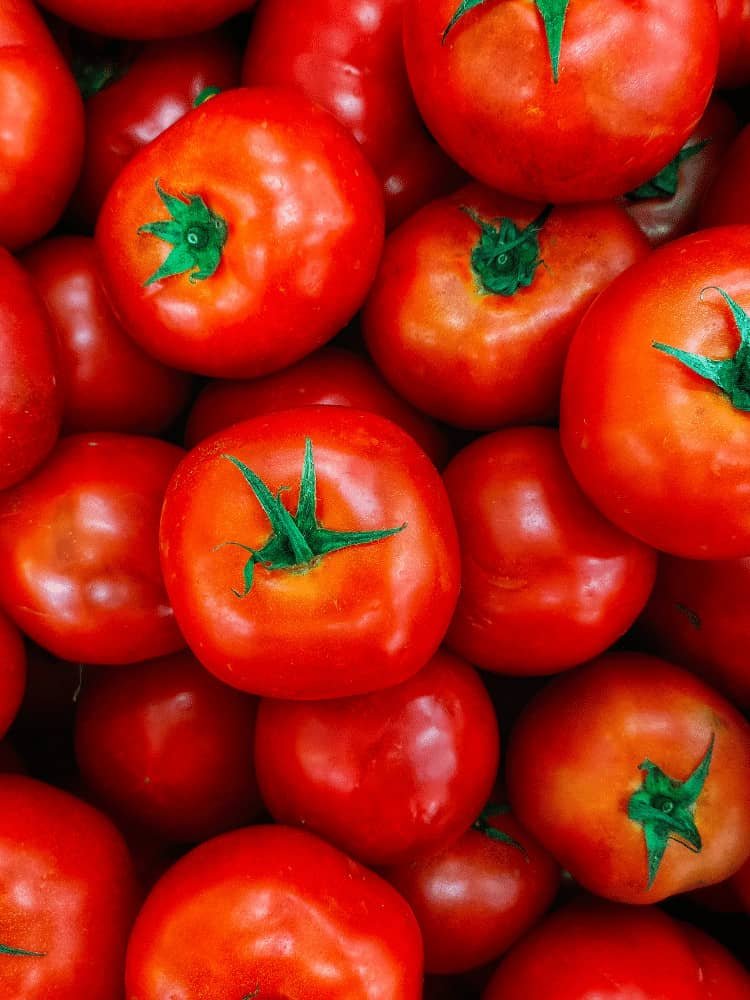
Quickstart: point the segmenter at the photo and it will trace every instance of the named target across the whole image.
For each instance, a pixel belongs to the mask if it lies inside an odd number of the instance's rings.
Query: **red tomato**
[[[132,866],[124,841],[111,823],[97,811],[68,794],[30,778],[4,774],[0,778],[0,897],[0,993],[9,1000],[112,1000],[120,996],[127,938],[136,910],[137,889]]]
[[[745,126],[729,148],[724,157],[718,174],[704,199],[699,216],[700,226],[709,227],[731,224],[750,224],[750,126]]]
[[[432,463],[405,432],[380,416],[344,407],[316,406],[278,412],[240,423],[200,443],[181,463],[167,491],[162,518],[162,558],[167,590],[188,643],[203,664],[225,682],[252,693],[281,698],[314,699],[352,695],[391,686],[416,673],[438,649],[453,611],[460,583],[455,528],[444,488]]]
[[[444,479],[458,528],[463,570],[461,595],[445,642],[456,652],[482,668],[513,675],[552,673],[573,666],[604,651],[629,628],[647,601],[656,573],[656,553],[605,520],[581,492],[565,464],[556,430],[537,428],[518,428],[492,433],[469,444],[446,467]]]
[[[3,0],[0,10],[0,246],[19,248],[45,235],[58,220],[76,183],[83,153],[84,129],[82,101],[75,82],[31,0]]]
[[[0,247],[0,356],[2,363],[0,370],[0,490],[13,485],[28,475],[47,455],[54,445],[59,432],[61,416],[61,402],[53,340],[44,309],[28,277],[10,254]]]
[[[113,813],[166,839],[178,842],[200,841],[249,822],[260,807],[252,760],[252,748],[257,701],[216,681],[186,652],[116,671],[93,671],[88,674],[78,706],[75,731],[76,755],[81,774],[91,790]]]
[[[255,766],[264,803],[278,822],[304,826],[369,866],[403,863],[440,849],[458,838],[481,810],[493,787],[499,760],[499,736],[492,703],[475,671],[452,654],[440,651],[420,672],[399,685],[357,697],[319,702],[261,701],[255,741]]]
[[[63,426],[68,431],[114,430],[149,433],[161,431],[174,420],[186,404],[191,381],[185,374],[163,366],[135,345],[114,316],[100,281],[93,239],[64,235],[40,243],[24,255],[23,262],[46,306],[57,341],[58,364],[64,399]]]
[[[182,453],[177,447],[151,438],[114,434],[65,437],[43,467],[22,484],[0,495],[0,557],[5,571],[0,575],[0,603],[27,635],[62,659],[91,663],[127,664],[175,651],[185,645],[174,620],[161,577],[157,542],[159,516],[166,485]]]
[[[718,60],[718,27],[715,0],[645,0],[637,5],[625,0],[536,0],[534,7],[525,0],[405,0],[405,59],[416,101],[432,133],[451,156],[475,178],[516,196],[555,203],[599,200],[624,193],[654,175],[679,150],[696,125],[711,95]]]
[[[429,136],[416,109],[406,73],[402,43],[403,0],[293,0],[267,0],[259,7],[250,35],[242,76],[246,85],[295,85],[333,114],[354,134],[384,185],[386,212],[389,227],[398,224],[424,203],[460,184],[462,175]]]
[[[195,100],[209,87],[227,89],[239,83],[239,55],[227,36],[218,32],[206,34],[157,42],[143,46],[122,75],[88,98],[85,105],[86,119],[86,144],[82,170],[73,201],[74,213],[90,226],[94,224],[109,188],[127,162],[140,150],[193,108]]]
[[[702,1000],[706,996],[699,984],[699,966],[680,925],[656,908],[632,908],[590,899],[583,899],[567,906],[548,917],[526,936],[501,962],[482,996],[482,1000],[549,1000],[553,994],[555,1000],[692,1000]],[[549,993],[554,983],[554,994]]]
[[[489,430],[507,424],[556,418],[565,354],[577,323],[592,299],[617,275],[648,252],[648,244],[620,208],[608,204],[558,208],[542,223],[542,205],[531,205],[474,184],[421,210],[388,238],[382,263],[362,317],[366,343],[378,367],[400,395],[431,415],[456,426]]]
[[[750,308],[750,225],[697,233],[660,248],[616,279],[589,309],[573,338],[564,373],[560,418],[561,438],[567,460],[584,491],[611,521],[658,549],[687,558],[726,559],[750,555],[750,506],[746,501],[750,472],[750,323],[744,307]]]
[[[750,852],[750,726],[730,703],[687,671],[654,657],[626,653],[603,658],[556,679],[531,701],[512,732],[508,752],[507,779],[510,802],[518,818],[580,884],[601,896],[631,903],[649,903],[727,878],[743,864]]]
[[[15,717],[20,706],[24,693],[26,677],[26,659],[23,641],[17,628],[0,612],[0,740],[4,736]]]
[[[700,966],[699,979],[702,989],[701,995],[702,1000],[747,1000],[750,996],[750,975],[731,953],[711,937],[690,924],[683,924],[682,929]]]
[[[253,6],[256,0],[41,0],[41,5],[72,24],[102,35],[138,39],[144,39],[183,36],[215,27],[232,16]]]
[[[206,437],[239,422],[261,414],[307,405],[330,405],[347,406],[380,414],[402,427],[415,439],[438,467],[444,465],[448,455],[448,443],[444,432],[393,392],[364,358],[336,347],[325,347],[286,369],[267,376],[245,381],[216,381],[209,383],[199,395],[190,412],[185,433],[185,444],[189,449]]]
[[[150,354],[176,367],[225,378],[263,375],[292,363],[330,339],[349,321],[363,301],[375,273],[383,242],[382,196],[377,180],[355,141],[327,112],[292,90],[257,88],[228,91],[202,104],[153,141],[127,164],[110,190],[97,226],[97,243],[106,288],[127,330]]]
[[[387,883],[320,839],[304,832],[277,826],[261,826],[230,833],[201,845],[176,864],[155,887],[140,913],[129,944],[126,981],[128,1000],[164,1000],[168,997],[199,997],[203,1000],[227,1000],[231,997],[265,1000],[288,997],[299,1000],[417,1000],[421,997],[422,945],[418,927],[409,907]]]
[[[386,870],[385,876],[399,891],[413,909],[423,935],[426,971],[434,973],[457,973],[478,967],[497,958],[536,923],[554,900],[560,879],[559,869],[553,859],[520,825],[505,807],[490,804],[478,820],[452,845],[441,852]]]
[[[717,0],[719,20],[720,42],[719,63],[717,79],[717,87],[726,88],[736,88],[750,83],[750,0]]]

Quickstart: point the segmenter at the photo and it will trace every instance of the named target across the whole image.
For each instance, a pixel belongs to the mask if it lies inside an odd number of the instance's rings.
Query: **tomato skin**
[[[42,6],[70,23],[101,35],[134,39],[151,39],[190,35],[213,28],[238,13],[254,6],[255,0],[42,0]]]
[[[383,417],[345,407],[313,406],[273,413],[238,424],[200,443],[180,464],[167,491],[161,522],[162,561],[167,590],[189,646],[204,666],[228,684],[256,694],[296,700],[343,697],[391,686],[416,673],[437,650],[456,604],[460,574],[454,521],[440,477],[429,459],[406,433]],[[317,476],[318,519],[324,527],[339,531],[372,531],[407,526],[402,531],[373,543],[330,553],[302,572],[268,571],[257,565],[252,588],[245,598],[232,591],[242,587],[247,552],[226,542],[238,542],[259,551],[270,536],[269,522],[239,471],[223,455],[235,456],[257,473],[273,493],[284,486],[283,501],[289,512],[296,508],[306,437],[312,442]]]
[[[277,370],[303,357],[339,332],[361,305],[374,275],[383,244],[383,198],[375,176],[356,142],[328,113],[295,91],[270,88],[237,89],[216,96],[185,116],[132,159],[118,176],[101,210],[96,235],[104,282],[113,304],[129,334],[151,355],[175,367],[219,377],[253,377]],[[197,195],[228,224],[228,233],[218,268],[211,277],[193,282],[186,272],[145,285],[170,254],[172,245],[138,228],[169,216],[154,186],[157,179],[166,192]]]
[[[466,662],[440,650],[421,671],[399,685],[357,697],[318,702],[299,702],[264,699],[259,708],[255,745],[256,767],[263,800],[277,822],[304,826],[369,866],[389,865],[410,861],[440,849],[458,838],[480,813],[493,787],[499,760],[499,734],[492,704],[476,672]]]
[[[138,433],[154,433],[162,430],[174,420],[187,402],[191,381],[185,374],[161,365],[135,345],[114,316],[99,277],[93,239],[77,236],[62,236],[43,241],[24,254],[22,261],[46,307],[57,341],[57,358],[63,397],[63,429],[69,432],[111,430]]]
[[[102,814],[72,796],[41,782],[17,775],[1,775],[0,794],[4,807],[0,816],[0,890],[4,902],[0,916],[0,944],[43,954],[43,957],[0,956],[0,985],[4,996],[32,1000],[112,1000],[120,995],[127,939],[136,911],[138,891],[131,861],[121,835]]]
[[[681,557],[699,559],[729,559],[750,554],[750,508],[745,501],[750,472],[750,418],[711,383],[652,345],[655,341],[713,358],[731,357],[740,340],[728,306],[713,288],[721,288],[745,308],[750,307],[750,271],[745,262],[750,252],[750,227],[737,226],[696,233],[664,246],[617,278],[588,310],[573,339],[566,363],[561,400],[560,431],[565,456],[582,489],[612,522],[656,548]]]
[[[676,154],[702,115],[712,90],[718,60],[718,29],[715,3],[704,0],[683,0],[679,5],[662,0],[647,0],[636,7],[622,0],[572,0],[567,8],[559,64],[559,80],[555,84],[540,13],[523,0],[483,4],[467,12],[441,43],[442,34],[460,5],[454,0],[406,0],[404,27],[405,59],[415,98],[428,127],[441,145],[472,177],[515,196],[552,203],[594,201],[617,196],[647,180]],[[637,67],[631,52],[638,51]]]
[[[684,923],[682,929],[695,955],[700,967],[699,981],[702,987],[701,1000],[746,1000],[750,995],[750,975],[731,953],[710,936],[692,925]]]
[[[750,852],[750,726],[732,705],[688,671],[653,657],[626,653],[606,656],[553,680],[527,707],[512,731],[507,756],[508,798],[517,817],[583,887],[606,898],[631,903],[649,903],[725,879],[740,867]],[[702,839],[701,851],[694,851],[670,838],[652,885],[648,889],[647,852],[643,825],[628,816],[629,800],[644,783],[643,761],[653,762],[671,778],[683,783],[705,755],[713,734],[714,742],[709,772],[693,810],[694,822]]]
[[[738,224],[750,224],[750,134],[750,126],[744,126],[724,156],[720,170],[702,203],[699,219],[701,227],[711,227]]]
[[[461,594],[445,641],[452,650],[484,669],[515,676],[553,673],[576,665],[604,651],[629,628],[647,601],[656,574],[656,553],[605,520],[582,493],[566,466],[556,430],[541,428],[511,428],[478,438],[452,458],[443,475],[457,524],[463,569]]]
[[[268,376],[246,381],[223,380],[211,382],[201,391],[190,412],[185,430],[185,445],[189,449],[205,438],[236,423],[265,413],[307,405],[336,405],[371,411],[392,420],[412,436],[438,467],[444,465],[448,457],[448,442],[444,432],[394,393],[380,377],[372,365],[358,355],[337,347],[324,347],[291,366]]]
[[[0,611],[0,740],[4,736],[17,713],[22,701],[26,683],[26,657],[22,637],[11,621]]]
[[[155,887],[139,915],[129,945],[126,980],[128,1000],[157,1000],[196,993],[204,1000],[224,1000],[258,992],[258,998],[292,997],[302,1000],[417,1000],[421,996],[422,946],[417,924],[408,906],[386,882],[320,839],[304,832],[280,826],[259,826],[223,835],[196,848],[174,866]],[[183,942],[193,942],[186,955]]]
[[[84,138],[83,104],[74,80],[35,6],[30,0],[3,0],[0,16],[0,191],[0,247],[18,249],[45,235],[56,223],[76,183],[81,162]]]
[[[146,437],[104,433],[64,437],[46,463],[25,482],[0,495],[0,556],[5,570],[0,581],[0,603],[21,629],[36,642],[63,659],[85,663],[127,664],[178,650],[184,646],[167,599],[160,571],[157,541],[159,514],[168,481],[183,452],[173,445]]]
[[[736,88],[750,83],[750,2],[746,0],[717,0],[720,36],[720,45],[719,64],[716,84],[717,88]]]
[[[443,974],[464,972],[496,959],[536,923],[553,902],[560,880],[559,868],[551,856],[524,830],[513,816],[507,813],[487,818],[488,825],[512,838],[522,848],[494,840],[478,829],[470,828],[453,844],[442,851],[409,863],[387,868],[383,874],[408,902],[417,917],[424,940],[426,972]]]
[[[190,111],[196,98],[208,87],[230,88],[239,84],[239,56],[228,37],[218,31],[184,38],[168,39],[144,45],[124,75],[87,99],[85,104],[86,124],[86,142],[82,169],[72,204],[76,217],[93,228],[109,188],[124,166],[142,148]]]
[[[698,978],[699,966],[680,926],[659,909],[650,907],[637,909],[593,899],[583,898],[558,910],[539,924],[503,959],[482,995],[482,1000],[550,1000],[550,983],[554,982],[554,1000],[585,1000],[596,997],[618,1000],[703,1000]]]
[[[0,246],[0,355],[2,362],[0,373],[0,490],[8,488],[26,477],[49,453],[58,437],[61,418],[61,401],[53,339],[44,308],[26,274],[13,257]]]

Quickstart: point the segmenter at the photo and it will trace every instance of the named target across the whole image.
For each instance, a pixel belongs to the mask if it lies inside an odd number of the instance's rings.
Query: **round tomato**
[[[704,199],[699,216],[699,222],[704,227],[722,226],[729,224],[750,224],[750,126],[745,126],[729,148],[722,161],[721,168]]]
[[[167,492],[161,523],[162,557],[166,585],[180,626],[197,658],[223,681],[249,692],[278,698],[316,699],[358,694],[394,685],[417,672],[436,651],[450,620],[458,594],[459,570],[455,527],[444,488],[432,463],[406,433],[383,417],[345,407],[311,406],[260,416],[216,434],[195,447],[180,464]]]
[[[726,949],[710,936],[689,924],[683,924],[682,929],[695,956],[700,968],[699,979],[702,989],[701,1000],[747,1000],[750,995],[750,975],[735,957]]]
[[[232,16],[253,6],[255,0],[41,0],[41,5],[66,21],[93,32],[107,36],[142,39],[183,36],[215,27]]]
[[[513,730],[508,751],[507,776],[509,797],[516,816],[582,886],[602,896],[630,903],[649,903],[727,878],[741,866],[750,853],[750,726],[733,706],[692,674],[667,662],[643,655],[623,653],[600,659],[556,679],[530,702]]]
[[[567,359],[562,390],[560,426],[564,453],[583,490],[612,522],[656,548],[685,558],[726,559],[750,555],[750,388],[750,287],[750,227],[735,226],[697,233],[660,248],[616,279],[590,308],[574,336]]]
[[[292,89],[255,88],[230,90],[201,104],[137,154],[121,172],[106,198],[97,227],[97,243],[105,286],[128,332],[151,354],[172,366],[219,377],[251,377],[277,370],[304,356],[334,336],[355,315],[372,281],[383,243],[383,203],[379,184],[357,143],[328,113]]]
[[[26,659],[23,641],[17,628],[0,612],[0,740],[5,735],[19,708],[24,694],[26,675]]]

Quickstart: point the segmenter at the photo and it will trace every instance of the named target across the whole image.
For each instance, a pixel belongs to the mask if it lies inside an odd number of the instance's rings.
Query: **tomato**
[[[750,126],[745,126],[729,148],[724,157],[718,174],[704,199],[699,216],[699,221],[702,227],[711,227],[729,224],[750,224]]]
[[[45,235],[58,220],[77,180],[83,151],[84,129],[82,101],[75,82],[31,0],[4,0],[0,9],[0,247],[19,248]]]
[[[416,109],[406,73],[401,36],[404,0],[296,0],[267,0],[260,6],[253,23],[245,56],[243,79],[247,85],[272,84],[298,87],[337,117],[354,135],[383,183],[388,224],[392,227],[413,213],[418,207],[461,183],[461,174],[429,136]]]
[[[381,416],[343,407],[311,406],[259,416],[202,441],[180,464],[166,494],[161,525],[162,558],[167,589],[185,639],[201,662],[224,682],[252,693],[280,698],[313,699],[359,694],[396,684],[417,672],[437,650],[453,611],[459,588],[458,554],[454,522],[442,483],[432,463],[405,432]]]
[[[736,116],[730,106],[719,97],[714,96],[700,121],[683,147],[672,160],[649,181],[625,195],[622,200],[623,205],[654,246],[670,241],[696,228],[698,213],[702,198],[721,169],[726,152],[738,129]]]
[[[209,88],[227,89],[239,83],[239,56],[227,37],[218,31],[184,38],[170,39],[144,45],[129,64],[114,68],[115,78],[86,100],[86,143],[82,169],[73,201],[75,215],[92,227],[109,189],[124,166],[140,150],[193,108],[195,100]]]
[[[534,7],[525,0],[406,0],[404,31],[406,64],[416,101],[431,132],[450,155],[475,178],[518,197],[557,203],[600,200],[624,193],[651,177],[674,156],[694,129],[709,100],[717,68],[719,31],[714,0],[646,0],[636,5],[624,0],[536,0]]]
[[[750,995],[750,976],[732,954],[710,936],[689,924],[683,924],[682,929],[695,955],[700,967],[699,980],[702,987],[701,997],[705,1000],[746,1000]]]
[[[220,380],[209,383],[201,392],[190,411],[185,433],[186,448],[192,447],[204,438],[233,424],[261,414],[306,405],[337,405],[372,411],[397,423],[415,439],[438,467],[444,465],[448,455],[448,443],[444,432],[393,392],[364,358],[338,347],[325,347],[283,370],[264,377],[243,381]]]
[[[0,247],[0,356],[2,360],[0,371],[0,489],[4,489],[23,479],[43,460],[55,444],[60,429],[61,402],[53,340],[44,309],[28,277],[12,256]]]
[[[499,736],[492,704],[475,671],[456,657],[441,650],[419,673],[398,685],[358,697],[318,702],[261,700],[255,742],[255,762],[263,801],[278,822],[304,826],[369,866],[401,863],[432,853],[458,838],[477,816],[492,790],[499,761]]]
[[[153,141],[126,165],[110,190],[97,225],[97,244],[106,288],[127,330],[143,348],[167,364],[209,375],[233,377],[259,376],[292,363],[330,339],[349,321],[363,301],[375,272],[383,242],[383,207],[378,182],[354,139],[326,112],[293,90],[257,88],[228,91],[202,104]]]
[[[573,339],[565,368],[561,405],[560,429],[564,453],[583,490],[612,522],[660,550],[687,558],[726,559],[750,555],[750,507],[746,502],[750,471],[749,321],[744,307],[750,308],[750,227],[728,227],[688,236],[662,247],[615,280],[588,310]]]
[[[701,1000],[705,995],[699,983],[699,966],[680,925],[655,907],[635,909],[584,897],[550,915],[525,937],[501,962],[482,996],[482,1000],[550,1000],[550,984],[554,983],[555,1000],[677,1000]]]
[[[42,6],[70,23],[102,35],[137,39],[168,38],[187,35],[215,27],[232,16],[253,6],[255,0],[41,0]]]
[[[251,754],[257,701],[218,682],[186,652],[115,671],[93,671],[87,676],[78,705],[75,730],[76,754],[81,773],[90,790],[115,814],[166,839],[179,842],[200,841],[250,821],[260,807]]]
[[[27,635],[62,659],[91,663],[125,664],[175,651],[184,645],[167,598],[161,576],[157,541],[160,510],[166,485],[182,453],[176,446],[140,436],[101,434],[65,437],[41,469],[20,485],[0,495],[0,558],[5,569],[0,578],[0,604]]]
[[[316,836],[280,826],[261,826],[229,833],[203,844],[177,863],[156,885],[139,915],[129,944],[126,979],[128,1000],[152,1000],[195,995],[204,1000],[250,997],[267,1000],[284,997],[307,1000],[417,1000],[421,995],[422,944],[418,928],[409,907],[387,883]]]
[[[487,435],[474,441],[455,456],[445,470],[444,479],[458,528],[463,570],[461,595],[445,641],[453,650],[484,669],[515,675],[552,673],[573,666],[604,651],[629,628],[647,601],[656,573],[656,553],[606,521],[581,492],[565,464],[556,430],[541,428],[514,428]]]
[[[720,36],[720,48],[717,87],[726,88],[736,88],[750,83],[750,0],[717,0]]]
[[[729,702],[687,671],[654,657],[624,653],[602,658],[556,679],[530,702],[511,734],[507,762],[508,795],[515,814],[582,886],[604,897],[632,903],[648,903],[728,878],[750,856],[750,726]]]
[[[24,694],[26,675],[26,659],[23,641],[15,626],[0,612],[0,740],[5,735],[19,708]]]
[[[648,245],[622,210],[612,204],[562,207],[547,215],[542,206],[525,203],[475,184],[423,208],[388,238],[380,269],[362,317],[366,344],[382,373],[400,395],[431,415],[461,428],[494,429],[505,424],[556,418],[564,358],[576,324],[591,301],[619,273],[646,254]]]
[[[408,863],[386,869],[384,875],[406,899],[417,917],[424,940],[426,971],[436,973],[456,973],[475,968],[496,959],[537,922],[552,903],[558,888],[560,872],[552,857],[525,831],[505,807],[490,804],[471,827],[453,844],[442,851]]]
[[[0,775],[0,893],[3,903],[0,912],[0,989],[4,997],[31,1000],[111,1000],[120,996],[127,938],[136,909],[137,889],[132,866],[124,841],[111,823],[97,811],[68,794],[37,781],[17,775]]]

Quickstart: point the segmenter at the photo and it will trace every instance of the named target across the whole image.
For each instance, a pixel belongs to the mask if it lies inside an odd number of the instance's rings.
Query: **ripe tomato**
[[[626,652],[602,658],[556,679],[531,701],[512,732],[508,753],[507,778],[510,802],[519,819],[582,886],[602,896],[629,903],[648,903],[726,879],[750,856],[750,726],[733,706],[692,674],[663,660]]]
[[[490,804],[471,827],[453,844],[442,851],[408,863],[386,869],[384,874],[412,907],[423,934],[426,972],[434,973],[457,973],[478,967],[496,959],[537,922],[552,903],[559,885],[560,871],[553,858],[520,825],[505,807]]]
[[[147,433],[161,431],[174,420],[187,402],[191,379],[185,374],[163,366],[135,345],[114,316],[100,281],[93,240],[85,237],[61,236],[41,242],[23,256],[22,261],[46,307],[57,341],[58,367],[63,396],[63,428],[68,431],[114,430]]]
[[[317,406],[277,412],[238,424],[200,443],[181,463],[167,491],[161,523],[162,557],[167,590],[188,643],[203,664],[225,682],[252,693],[281,698],[316,699],[358,694],[396,684],[417,672],[437,650],[453,611],[460,583],[455,526],[442,483],[432,463],[405,432],[381,416],[343,407]]]
[[[172,652],[184,645],[166,596],[160,570],[157,540],[159,516],[166,484],[182,454],[180,449],[164,442],[132,435],[102,434],[64,437],[48,461],[26,481],[0,495],[0,558],[5,569],[0,577],[0,603],[21,629],[35,641],[63,659],[88,663],[126,664]]]
[[[605,520],[581,492],[564,461],[556,430],[539,428],[516,428],[496,432],[476,440],[456,455],[445,469],[444,480],[457,523],[463,570],[461,595],[445,641],[451,649],[482,668],[513,675],[552,673],[573,666],[604,651],[629,628],[647,601],[656,573],[656,553]]]
[[[717,5],[719,20],[720,42],[719,64],[717,78],[717,88],[736,88],[750,83],[750,2],[746,0],[717,0]]]
[[[183,36],[215,27],[232,16],[253,6],[256,0],[41,0],[41,5],[65,20],[89,31],[108,36],[141,39]]]
[[[223,377],[249,377],[268,373],[294,362],[335,335],[359,309],[373,278],[383,243],[383,207],[378,182],[357,143],[332,117],[300,93],[272,88],[239,89],[218,95],[191,112],[137,154],[119,174],[102,209],[97,228],[97,244],[105,286],[128,332],[152,355],[176,367]]]
[[[750,995],[750,975],[731,953],[710,936],[690,924],[684,923],[682,929],[695,956],[700,968],[699,979],[702,989],[701,1000],[747,1000]]]
[[[58,220],[77,180],[82,157],[84,137],[83,105],[75,81],[31,0],[3,0],[0,10],[0,246],[16,249],[44,236]]]
[[[564,358],[576,324],[591,301],[618,274],[647,253],[648,244],[622,210],[613,205],[561,207],[546,218],[542,206],[525,203],[475,184],[423,208],[388,238],[381,266],[362,317],[366,344],[380,370],[400,395],[431,415],[456,426],[491,430],[504,424],[553,419],[557,415]]]
[[[260,701],[255,744],[255,763],[263,800],[276,821],[304,826],[369,866],[403,863],[439,850],[461,835],[478,814],[492,790],[499,761],[499,735],[492,703],[474,669],[453,655],[440,651],[419,673],[396,686],[361,696],[320,702]]]
[[[636,5],[624,0],[537,0],[533,6],[524,0],[406,0],[404,32],[406,63],[416,101],[432,133],[449,154],[473,176],[487,184],[520,197],[557,203],[599,200],[619,195],[650,178],[679,151],[706,107],[714,83],[718,56],[718,27],[715,0],[646,0]]]
[[[745,126],[729,148],[724,157],[719,171],[703,202],[699,216],[699,221],[702,227],[722,226],[728,224],[750,224],[750,126]]]
[[[46,456],[54,445],[59,432],[61,417],[61,402],[53,340],[44,309],[28,277],[10,254],[0,247],[0,381],[0,490],[13,485],[28,475]]]
[[[24,693],[26,677],[26,659],[23,641],[17,628],[0,612],[0,740],[4,736],[15,717],[20,706]]]
[[[560,419],[561,439],[567,460],[584,491],[612,522],[658,549],[687,558],[726,559],[750,555],[750,505],[746,502],[750,473],[750,321],[744,309],[750,307],[750,225],[697,233],[660,248],[615,280],[589,309],[573,338],[564,373]]]
[[[305,1000],[417,1000],[421,996],[422,944],[415,918],[404,901],[386,882],[317,837],[282,826],[260,826],[229,833],[205,843],[183,858],[157,883],[139,915],[129,944],[126,979],[128,1000],[163,1000],[167,997],[200,996],[202,1000],[226,1000],[230,997],[264,1000],[286,997]]]
[[[9,1000],[112,1000],[120,996],[127,938],[136,911],[137,889],[133,869],[124,841],[113,825],[96,810],[66,793],[37,781],[17,775],[0,775],[0,898],[0,993]]]

